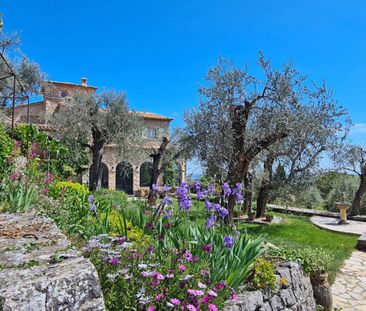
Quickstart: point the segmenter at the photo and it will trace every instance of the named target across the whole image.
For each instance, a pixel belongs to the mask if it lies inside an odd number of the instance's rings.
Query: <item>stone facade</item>
[[[89,260],[81,256],[79,252],[73,249],[66,238],[58,229],[54,223],[48,218],[31,213],[21,214],[0,214],[0,310],[9,311],[88,310],[100,311],[105,310],[104,302],[96,270]]]
[[[76,84],[64,82],[47,81],[42,88],[43,101],[30,104],[28,112],[28,106],[24,105],[16,106],[15,113],[16,122],[26,122],[28,113],[30,122],[36,125],[42,130],[49,131],[54,129],[49,122],[54,113],[60,111],[63,105],[66,105],[76,93],[93,94],[97,89],[96,87],[88,86],[85,78],[82,78],[81,84]],[[146,167],[146,162],[151,163],[151,158],[144,152],[137,154],[127,161],[120,158],[116,148],[112,146],[107,146],[103,155],[104,176],[105,181],[104,186],[115,191],[115,189],[127,191],[130,195],[142,189],[147,189],[149,188],[141,184],[140,176],[142,167]],[[174,119],[152,113],[146,113],[138,112],[144,120],[145,132],[141,135],[145,135],[145,149],[152,147],[156,149],[160,146],[161,140],[163,136],[169,137],[169,132],[170,122]],[[182,182],[186,180],[186,165],[185,160],[181,159],[176,162],[179,173],[179,181]],[[129,178],[118,178],[121,166],[117,165],[123,162],[131,168],[131,173]],[[81,178],[84,184],[89,184],[89,175],[86,171]],[[158,184],[163,185],[163,176],[160,176]]]
[[[236,302],[231,301],[227,303],[224,309],[226,311],[291,311],[316,311],[317,309],[315,300],[313,296],[313,288],[309,277],[305,275],[300,265],[294,262],[288,262],[286,263],[281,263],[276,266],[276,273],[277,283],[279,287],[277,291],[269,292],[259,291],[243,291],[238,294],[238,298]]]

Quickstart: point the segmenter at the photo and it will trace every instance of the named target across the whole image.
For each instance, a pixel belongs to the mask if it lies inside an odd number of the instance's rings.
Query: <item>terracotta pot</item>
[[[255,213],[248,213],[248,218],[251,222],[252,221],[255,219],[256,215]]]
[[[331,289],[330,285],[328,281],[328,273],[323,273],[315,276],[311,276],[311,281],[313,289],[313,293],[316,303],[324,308],[324,311],[332,311],[333,309],[333,302]]]

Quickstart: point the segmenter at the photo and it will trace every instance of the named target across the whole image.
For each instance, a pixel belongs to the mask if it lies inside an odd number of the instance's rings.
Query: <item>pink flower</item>
[[[192,262],[193,260],[193,256],[190,251],[186,250],[184,253],[184,257],[187,261]]]
[[[156,298],[157,301],[159,301],[163,299],[164,295],[164,293],[160,293],[158,294],[157,294],[155,298]]]
[[[236,292],[234,291],[232,291],[231,294],[231,300],[233,301],[237,301],[238,296]]]
[[[108,260],[109,264],[114,265],[120,264],[119,263],[119,259],[117,257],[113,257]]]
[[[212,311],[218,311],[218,307],[217,306],[213,304],[209,304],[208,307],[209,310]]]
[[[202,246],[202,250],[208,252],[212,252],[213,248],[213,245],[212,244],[209,244]]]
[[[155,280],[152,280],[150,284],[154,286],[159,285],[160,284],[160,280],[157,279],[153,279]]]
[[[189,294],[197,297],[198,296],[203,296],[204,294],[205,293],[201,290],[188,289],[187,291]]]
[[[200,272],[202,276],[204,276],[209,275],[209,271],[207,270],[201,270]]]
[[[174,278],[174,274],[168,274],[167,273],[166,278],[170,279],[173,279]]]
[[[18,180],[20,176],[20,173],[16,172],[14,173],[10,176],[10,178],[13,182],[14,181]]]
[[[185,266],[181,264],[179,264],[178,267],[180,271],[185,271],[187,269],[186,266]]]
[[[42,192],[44,195],[48,196],[49,192],[49,190],[50,189],[46,188],[42,190]]]
[[[154,272],[154,275],[152,276],[156,277],[156,279],[160,280],[164,280],[165,278],[163,274],[162,276],[162,274],[158,272]]]
[[[153,306],[149,306],[147,309],[147,311],[156,311],[156,308]]]
[[[216,290],[221,290],[227,287],[226,286],[226,285],[224,281],[220,281],[222,282],[216,284],[215,286]]]
[[[175,298],[171,298],[173,299],[170,299],[170,302],[174,305],[180,305],[180,303],[181,303],[179,299]]]
[[[51,184],[54,180],[54,174],[48,172],[46,176],[45,183],[47,184]]]
[[[207,296],[203,297],[202,302],[203,304],[207,304],[211,301],[213,297],[210,295],[205,295]]]
[[[197,311],[200,310],[191,304],[187,304],[186,306],[187,310],[192,311]]]

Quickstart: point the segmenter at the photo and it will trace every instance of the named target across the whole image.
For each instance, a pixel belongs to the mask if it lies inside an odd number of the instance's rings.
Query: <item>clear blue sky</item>
[[[299,70],[318,82],[324,80],[333,91],[336,99],[349,110],[353,122],[357,124],[351,136],[358,142],[366,142],[366,17],[366,1],[362,0],[272,1],[213,1],[169,1],[161,0],[151,1],[39,0],[2,0],[0,10],[4,16],[4,30],[8,32],[17,30],[21,34],[23,51],[33,60],[37,61],[52,80],[79,82],[82,76],[88,77],[90,85],[126,91],[131,105],[137,110],[157,112],[175,118],[174,126],[182,125],[183,112],[198,103],[197,89],[209,67],[214,65],[219,55],[231,58],[239,65],[248,64],[250,69],[255,67],[259,49],[277,65],[292,59]]]

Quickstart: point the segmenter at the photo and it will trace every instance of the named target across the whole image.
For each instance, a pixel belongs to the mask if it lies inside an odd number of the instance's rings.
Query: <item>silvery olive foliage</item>
[[[121,92],[107,91],[95,95],[76,94],[54,117],[53,123],[57,126],[59,134],[63,142],[73,148],[86,148],[90,150],[92,157],[90,174],[91,176],[90,190],[94,190],[100,186],[102,172],[101,167],[104,150],[108,145],[112,145],[117,148],[122,158],[130,158],[139,146],[142,138],[142,120],[136,113],[131,110],[127,102],[125,93]]]
[[[32,61],[24,54],[20,51],[20,36],[16,33],[9,34],[4,31],[0,13],[0,53],[3,55],[10,66],[23,86],[23,90],[17,81],[15,85],[17,94],[22,91],[30,96],[39,94],[45,75],[42,73],[38,64]],[[7,97],[11,97],[13,93],[13,77],[11,77],[12,72],[11,71],[2,59],[0,59],[0,77],[3,78],[8,77],[8,78],[0,80],[0,106],[9,106],[9,101],[12,101]],[[20,98],[16,100],[19,102]]]
[[[362,199],[366,191],[366,149],[364,146],[348,144],[343,144],[338,147],[333,156],[334,161],[340,170],[351,172],[352,174],[356,174],[359,178],[359,184],[354,196],[350,213],[353,215],[357,215],[360,214]]]
[[[225,174],[224,178],[232,187],[237,182],[243,181],[247,192],[251,185],[250,168],[255,159],[271,147],[286,141],[293,146],[298,146],[302,151],[302,158],[313,157],[313,152],[304,152],[304,150],[315,148],[317,143],[322,144],[322,142],[309,143],[307,139],[317,134],[309,132],[310,127],[322,125],[324,136],[336,133],[343,129],[346,112],[343,108],[339,107],[332,94],[324,85],[316,85],[300,74],[290,61],[277,70],[260,52],[258,62],[262,74],[258,78],[248,72],[247,67],[241,68],[236,67],[233,62],[227,59],[220,58],[217,65],[210,69],[205,79],[206,83],[199,90],[201,96],[199,106],[185,114],[186,127],[181,131],[181,141],[191,150],[191,156],[197,157],[208,171]],[[251,204],[251,196],[249,191],[246,197],[246,205],[250,212]],[[293,159],[297,156],[296,148],[291,151]]]

